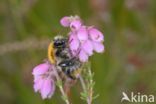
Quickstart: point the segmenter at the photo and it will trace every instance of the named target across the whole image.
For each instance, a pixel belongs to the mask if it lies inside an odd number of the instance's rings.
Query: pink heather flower
[[[86,27],[84,26],[78,29],[80,30],[77,30],[77,36],[80,41],[84,41],[88,39],[88,32]]]
[[[89,40],[87,40],[83,42],[81,47],[83,47],[81,49],[85,51],[85,53],[89,55],[90,57],[93,53],[93,48],[94,48],[91,40],[87,39]]]
[[[61,25],[65,27],[70,27],[72,29],[79,29],[81,27],[82,23],[79,17],[77,16],[69,16],[71,17],[66,16],[64,17],[60,20]]]
[[[78,38],[77,37],[74,32],[69,33],[70,37],[69,36],[69,41],[70,49],[74,51],[75,49],[75,51],[78,50],[79,46],[80,48],[80,42]],[[74,45],[73,46],[73,44],[74,44]]]
[[[89,27],[88,30],[90,39],[92,42],[93,47],[94,51],[96,51],[98,53],[102,53],[104,50],[104,46],[102,42],[104,41],[104,35],[97,29],[93,27]]]
[[[43,63],[39,65],[34,68],[32,73],[34,76],[34,88],[35,92],[40,92],[42,97],[42,99],[51,98],[51,97],[54,93],[55,89],[55,84],[53,83],[55,83],[53,79],[54,73],[53,74],[53,69],[51,69],[51,67],[53,68],[55,67],[47,63]]]
[[[88,30],[90,37],[93,41],[101,42],[104,41],[104,37],[102,33],[100,31],[93,27],[90,27]]]
[[[104,50],[104,45],[102,43],[104,39],[103,40],[103,36],[101,32],[96,29],[93,28],[93,32],[90,33],[91,30],[92,32],[91,28],[90,30],[82,28],[81,28],[76,32],[74,32],[70,34],[69,45],[70,49],[75,57],[76,56],[78,55],[80,60],[80,61],[85,62],[87,61],[89,56],[93,55],[93,51],[100,53],[102,53]],[[95,34],[92,34],[93,33]]]
[[[89,56],[93,55],[93,51],[100,53],[102,53],[104,50],[104,46],[102,42],[104,41],[104,37],[102,33],[102,32],[99,31],[99,30],[92,26],[87,26],[83,25],[83,24],[80,19],[80,18],[76,16],[77,17],[66,17],[68,16],[61,18],[61,24],[65,27],[70,27],[71,30],[69,34],[69,47],[71,51],[74,56],[79,56],[77,57],[81,60],[80,61],[84,62],[88,61]]]
[[[73,20],[70,24],[70,28],[73,29],[79,29],[80,28],[82,23],[81,22],[80,20]]]
[[[69,17],[66,16],[64,17],[60,20],[61,25],[65,27],[69,27],[71,22]]]

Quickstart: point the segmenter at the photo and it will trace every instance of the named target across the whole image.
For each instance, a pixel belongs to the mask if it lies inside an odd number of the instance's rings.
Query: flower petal
[[[51,80],[51,91],[48,96],[48,98],[52,98],[50,97],[54,94],[55,90],[55,85],[54,80]]]
[[[42,87],[44,80],[40,78],[39,79],[38,78],[34,84],[34,90],[35,92],[39,91]]]
[[[88,32],[86,28],[87,27],[82,27],[78,30],[77,35],[78,39],[81,41],[87,40],[88,38]]]
[[[93,46],[95,51],[99,53],[102,53],[104,50],[104,45],[102,43],[98,42],[93,42]]]
[[[85,62],[88,61],[88,56],[82,49],[79,54],[79,58],[81,62]]]
[[[81,26],[81,24],[82,24],[80,20],[75,20],[71,22],[70,27],[70,28],[74,30],[78,30]]]
[[[42,77],[39,75],[35,75],[34,78],[34,83],[35,83]]]
[[[70,35],[69,44],[71,50],[74,51],[72,50],[76,50],[80,47],[79,46],[80,43],[75,34],[71,34],[73,35]]]
[[[93,54],[93,46],[91,41],[90,40],[86,40],[88,41],[85,41],[82,45],[84,51],[90,56]]]
[[[66,16],[64,17],[60,20],[60,24],[65,27],[66,27],[70,26],[71,20],[70,22],[70,17]]]
[[[45,73],[46,72],[47,72],[50,66],[49,64],[45,63],[41,64],[40,64],[34,68],[32,74],[36,76],[36,75],[40,75]]]
[[[102,33],[97,29],[92,27],[93,28],[89,28],[89,34],[91,38],[93,41],[102,42],[104,39],[104,37]]]
[[[45,78],[44,83],[42,87],[40,92],[42,97],[42,99],[48,98],[48,95],[51,93],[52,89],[51,80],[50,79],[46,79]]]

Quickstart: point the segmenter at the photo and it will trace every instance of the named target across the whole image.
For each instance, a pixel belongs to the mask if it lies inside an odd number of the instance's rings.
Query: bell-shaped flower
[[[55,83],[53,79],[54,77],[53,69],[51,69],[55,67],[54,66],[48,63],[44,63],[37,65],[33,70],[32,75],[33,73],[34,79],[34,91],[36,92],[40,92],[42,97],[42,99],[51,98],[51,97],[54,93],[55,89]]]

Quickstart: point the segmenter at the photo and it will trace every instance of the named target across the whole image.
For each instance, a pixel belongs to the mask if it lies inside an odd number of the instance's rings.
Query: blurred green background
[[[60,97],[60,93],[57,89],[53,97],[49,100],[42,100],[39,93],[34,93],[33,88],[33,77],[31,73],[33,68],[34,67],[45,59],[47,55],[47,45],[56,34],[60,33],[63,29],[59,23],[60,18],[64,16],[73,15],[77,14],[83,19],[86,25],[94,25],[100,29],[104,34],[105,38],[105,54],[95,54],[91,59],[92,69],[95,74],[94,79],[96,83],[95,88],[95,93],[101,95],[92,103],[97,104],[121,104],[122,93],[123,91],[129,94],[132,92],[144,94],[152,94],[156,96],[156,0],[0,0],[0,104],[62,104],[64,103]],[[85,104],[85,102],[80,99],[80,89],[78,84],[72,88],[71,101],[72,99],[72,104]],[[124,102],[123,104],[129,104],[131,103]]]

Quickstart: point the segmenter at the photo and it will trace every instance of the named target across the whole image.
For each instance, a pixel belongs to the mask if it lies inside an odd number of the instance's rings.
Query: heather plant
[[[32,73],[34,77],[34,91],[40,93],[43,100],[44,99],[51,98],[53,95],[55,91],[56,86],[58,87],[62,95],[62,98],[66,104],[70,104],[69,98],[69,94],[70,90],[75,84],[79,79],[82,87],[81,98],[87,102],[87,104],[92,104],[92,100],[96,98],[99,95],[94,95],[94,91],[93,90],[95,82],[93,80],[93,73],[91,70],[91,65],[88,58],[94,54],[94,52],[100,53],[104,52],[104,44],[103,46],[104,37],[102,33],[97,29],[93,26],[85,26],[79,16],[65,16],[60,20],[61,26],[69,28],[69,32],[67,33],[68,43],[69,49],[73,58],[77,58],[80,62],[82,65],[80,74],[78,74],[77,79],[73,79],[66,77],[66,79],[62,78],[58,71],[57,62],[55,63],[52,61],[48,59],[43,62],[43,63],[38,65],[34,68]]]

